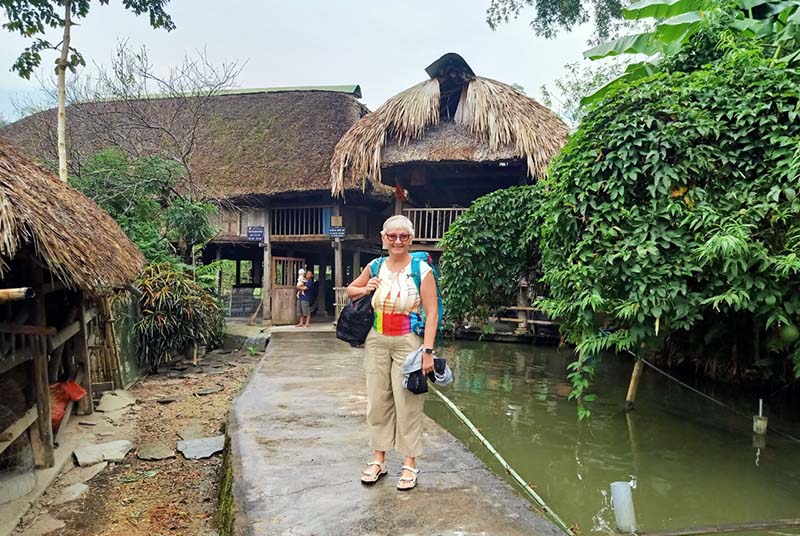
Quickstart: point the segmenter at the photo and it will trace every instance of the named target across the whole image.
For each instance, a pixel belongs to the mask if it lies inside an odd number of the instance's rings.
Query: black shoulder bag
[[[369,332],[373,325],[374,321],[374,310],[371,302],[372,294],[367,295],[346,305],[340,314],[336,327],[336,337],[341,340],[346,342],[355,347],[363,345]]]

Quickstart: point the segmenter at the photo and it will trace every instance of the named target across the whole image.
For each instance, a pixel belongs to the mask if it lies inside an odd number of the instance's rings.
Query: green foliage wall
[[[540,194],[533,186],[519,186],[495,192],[479,199],[450,227],[441,244],[444,249],[441,259],[442,273],[442,290],[447,314],[454,319],[475,316],[484,319],[491,310],[515,303],[519,277],[535,273],[538,261],[537,246]]]
[[[759,334],[765,333],[764,350],[792,351],[800,373],[800,347],[789,336],[775,342],[773,329],[800,324],[800,199],[797,195],[800,184],[800,75],[795,69],[777,69],[758,52],[735,49],[722,60],[690,73],[665,73],[616,89],[585,115],[583,123],[552,167],[550,178],[543,187],[545,222],[542,232],[543,273],[552,297],[543,304],[550,314],[561,319],[568,338],[577,344],[581,360],[609,347],[642,351],[662,349],[669,335],[718,322],[748,327],[749,348],[738,348],[757,359]],[[615,329],[610,336],[600,333],[603,326]],[[774,348],[791,342],[791,348]]]

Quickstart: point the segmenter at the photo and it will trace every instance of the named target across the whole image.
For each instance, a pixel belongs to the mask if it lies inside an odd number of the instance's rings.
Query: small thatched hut
[[[333,196],[343,196],[353,180],[380,182],[397,187],[396,212],[403,211],[415,222],[419,240],[435,243],[457,215],[477,197],[498,189],[535,180],[544,176],[549,162],[566,143],[569,127],[548,109],[510,85],[475,75],[469,65],[457,54],[451,53],[441,57],[426,69],[429,79],[398,94],[353,125],[337,144],[331,164],[331,183]]]
[[[39,466],[52,466],[54,457],[50,393],[55,382],[76,382],[88,393],[76,403],[80,414],[92,412],[91,392],[94,372],[108,369],[116,354],[112,331],[109,325],[107,294],[130,284],[142,268],[145,260],[114,220],[93,202],[23,155],[0,137],[0,435],[0,481],[5,470],[24,465],[25,454]],[[57,421],[69,418],[70,404]]]

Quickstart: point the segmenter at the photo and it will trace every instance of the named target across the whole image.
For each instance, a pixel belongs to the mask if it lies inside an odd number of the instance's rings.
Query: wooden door
[[[288,257],[272,257],[272,300],[271,309],[273,325],[280,325],[293,324],[298,320],[297,311],[296,286],[299,269],[305,267],[305,259]]]

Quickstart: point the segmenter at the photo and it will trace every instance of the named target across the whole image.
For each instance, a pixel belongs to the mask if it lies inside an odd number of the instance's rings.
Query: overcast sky
[[[563,75],[563,64],[581,60],[591,28],[584,26],[551,41],[535,37],[528,25],[531,13],[524,13],[520,20],[500,27],[497,31],[490,30],[484,19],[489,0],[289,0],[173,0],[166,6],[178,28],[170,32],[150,29],[147,18],[123,10],[120,0],[111,0],[111,6],[94,4],[88,18],[73,30],[73,44],[90,62],[107,63],[118,39],[128,39],[132,45],[147,44],[152,62],[160,69],[179,63],[184,53],[205,47],[213,61],[236,60],[248,62],[237,81],[238,88],[310,85],[361,84],[364,104],[373,109],[398,92],[427,78],[424,68],[447,51],[461,54],[477,74],[523,86],[530,97],[540,98],[539,87]],[[0,34],[0,113],[7,119],[16,119],[11,99],[36,91],[37,81],[25,81],[9,68],[28,41],[4,30]],[[42,63],[51,72],[56,53],[47,51]],[[60,33],[50,36],[51,43],[60,41]]]

